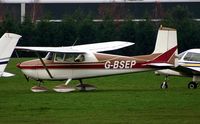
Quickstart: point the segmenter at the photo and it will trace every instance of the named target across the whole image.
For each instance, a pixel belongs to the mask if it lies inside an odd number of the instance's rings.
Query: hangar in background
[[[9,13],[10,14],[15,18],[22,21],[24,20],[24,16],[29,16],[31,17],[33,21],[40,20],[44,17],[50,14],[51,20],[59,20],[63,19],[64,16],[68,15],[72,15],[77,10],[81,11],[84,14],[91,14],[97,20],[99,20],[103,18],[107,12],[111,15],[112,15],[114,19],[122,19],[128,16],[130,16],[137,20],[143,19],[146,14],[150,15],[154,19],[162,19],[163,16],[166,12],[166,10],[170,9],[178,5],[182,6],[187,7],[189,11],[193,14],[194,19],[198,20],[200,19],[200,15],[199,11],[200,1],[198,0],[0,0],[0,20],[2,20],[5,14]]]

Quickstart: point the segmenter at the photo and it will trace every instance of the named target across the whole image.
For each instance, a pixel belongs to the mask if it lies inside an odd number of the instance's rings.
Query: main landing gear
[[[80,78],[79,82],[80,80],[80,85],[79,83],[76,87],[77,90],[82,91],[89,91],[96,90],[96,87],[92,85],[87,84],[83,84],[82,80]]]
[[[199,86],[198,81],[200,80],[196,80],[199,78],[194,76],[193,79],[193,81],[189,82],[188,85],[188,89],[195,89]],[[168,78],[167,74],[165,77],[165,81],[162,83],[161,84],[160,88],[163,89],[167,89],[168,87],[168,82],[167,84]]]
[[[75,90],[75,88],[67,86],[67,84],[73,79],[68,79],[66,83],[61,85],[56,86],[54,89],[54,91],[59,92],[71,92]],[[76,89],[80,91],[88,91],[97,90],[95,89],[97,88],[92,85],[87,84],[83,84],[82,80],[80,78],[79,82],[80,80],[80,84],[76,86]]]
[[[161,83],[160,88],[163,89],[167,89],[168,87],[168,82],[167,84],[168,78],[167,74],[165,77],[165,81]]]
[[[53,90],[57,92],[71,92],[75,90],[75,88],[67,86],[68,84],[72,79],[68,79],[65,84],[63,84],[56,86]]]
[[[44,82],[41,80],[39,80],[39,82],[37,86],[33,86],[31,89],[32,92],[45,92],[49,90],[45,87],[44,87],[40,85]]]

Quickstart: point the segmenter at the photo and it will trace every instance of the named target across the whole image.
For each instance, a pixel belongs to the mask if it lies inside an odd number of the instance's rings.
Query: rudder
[[[4,33],[4,34],[0,39],[0,51],[1,49],[0,56],[0,76],[2,76],[8,62],[16,45],[18,41],[21,37],[21,36],[16,34],[10,33]]]

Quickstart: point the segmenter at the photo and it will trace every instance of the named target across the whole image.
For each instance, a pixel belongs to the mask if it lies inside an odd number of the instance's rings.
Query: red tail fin
[[[160,55],[151,62],[158,63],[165,63],[176,64],[174,63],[175,61],[175,57],[176,59],[175,55],[177,51],[177,46],[174,47],[164,53]]]

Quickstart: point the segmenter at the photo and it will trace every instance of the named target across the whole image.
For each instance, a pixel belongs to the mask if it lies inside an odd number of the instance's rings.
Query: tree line
[[[15,33],[22,35],[22,37],[17,45],[24,46],[69,46],[73,45],[93,43],[118,40],[133,42],[135,43],[135,45],[114,52],[118,54],[127,55],[149,54],[153,51],[155,44],[157,33],[158,28],[162,25],[167,27],[176,28],[178,33],[178,44],[179,52],[192,48],[196,48],[200,47],[200,34],[199,36],[200,28],[200,22],[194,20],[192,15],[187,8],[181,6],[177,6],[172,9],[168,10],[166,15],[161,21],[157,22],[151,21],[151,16],[145,16],[146,21],[133,21],[128,17],[121,22],[117,22],[110,16],[105,16],[101,22],[97,22],[93,21],[93,17],[91,15],[87,15],[77,14],[69,16],[65,16],[62,21],[58,23],[49,21],[49,18],[45,18],[38,22],[32,22],[31,17],[25,17],[25,22],[21,23],[17,21],[9,15],[5,16],[3,21],[0,24],[0,33],[1,35],[6,32],[10,32]]]

